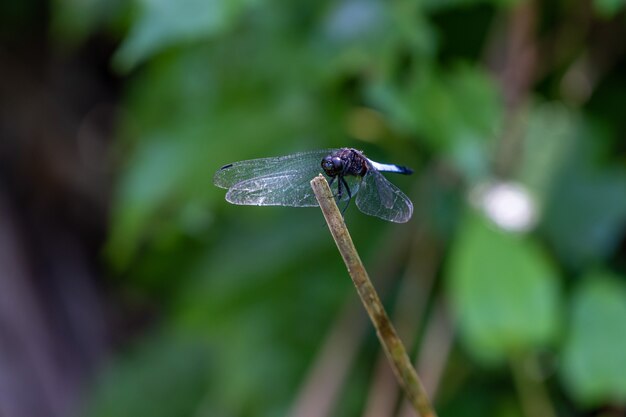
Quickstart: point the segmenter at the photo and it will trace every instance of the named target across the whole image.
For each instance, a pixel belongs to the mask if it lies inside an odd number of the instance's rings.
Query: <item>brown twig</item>
[[[361,261],[326,180],[320,175],[311,181],[311,185],[331,233],[361,299],[376,330],[377,334],[399,383],[403,388],[409,400],[417,412],[423,417],[436,417],[435,411],[415,370],[412,365],[405,348],[388,317],[380,300]]]
[[[520,398],[523,414],[527,416],[533,416],[556,417],[557,415],[544,383],[540,377],[532,376],[531,373],[539,373],[537,359],[533,355],[525,356],[515,356],[510,358],[510,364],[514,382]]]

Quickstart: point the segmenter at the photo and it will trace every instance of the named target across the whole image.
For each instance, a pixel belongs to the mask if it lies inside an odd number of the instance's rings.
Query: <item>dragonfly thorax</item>
[[[352,175],[355,176],[364,176],[367,172],[367,164],[364,157],[358,152],[352,149],[347,148],[343,148],[327,156],[322,159],[321,166],[327,175],[332,178],[338,176]]]

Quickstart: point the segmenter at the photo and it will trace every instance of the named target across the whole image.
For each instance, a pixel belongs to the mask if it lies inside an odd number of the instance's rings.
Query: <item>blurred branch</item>
[[[425,388],[432,398],[436,398],[437,391],[443,374],[447,364],[454,339],[454,330],[450,321],[444,301],[440,298],[435,301],[435,304],[427,325],[419,353],[416,357],[416,366],[422,376]],[[402,417],[410,417],[414,415],[409,407],[408,403],[404,402],[397,416]]]
[[[420,222],[421,227],[413,233],[409,264],[402,278],[398,292],[398,298],[395,305],[395,311],[392,315],[399,335],[404,341],[412,341],[416,340],[426,312],[426,308],[431,297],[440,258],[438,249],[427,222]],[[368,417],[376,417],[386,415],[392,415],[397,403],[398,391],[397,386],[393,382],[393,375],[382,353],[377,362],[375,374],[367,397],[368,401],[363,416]],[[429,387],[428,377],[424,377],[424,373],[420,372],[425,386]],[[405,407],[412,417],[415,413],[410,409],[410,405],[406,402]],[[434,398],[434,390],[427,389],[430,398]],[[421,349],[418,345],[416,356],[421,357]],[[434,385],[431,381],[430,386],[434,388]],[[429,362],[434,358],[428,358]]]
[[[406,350],[389,319],[362,263],[328,185],[323,176],[319,175],[310,182],[330,230],[345,263],[359,295],[371,319],[381,343],[389,359],[390,363],[399,382],[415,409],[424,417],[435,417],[436,413],[432,407],[420,380],[408,357]]]
[[[519,395],[523,412],[528,417],[556,417],[557,415],[551,402],[549,395],[543,382],[535,375],[539,373],[537,361],[535,357],[530,355],[526,357],[522,356],[511,358],[510,363],[511,369],[516,387]]]
[[[538,8],[534,0],[522,3],[511,9],[510,13],[502,18],[493,31],[487,44],[486,59],[489,65],[494,71],[502,87],[507,113],[514,113],[525,102],[537,76],[538,52],[536,33]]]
[[[364,332],[366,323],[363,316],[356,314],[358,305],[353,301],[346,305],[327,336],[312,368],[297,396],[291,409],[287,415],[291,417],[323,417],[332,415],[332,410],[336,402],[337,396],[348,374],[351,365],[356,357],[358,346]]]
[[[525,125],[524,116],[527,110],[528,97],[537,77],[538,49],[536,34],[538,7],[535,1],[521,3],[512,9],[510,13],[501,19],[500,23],[496,25],[487,44],[486,59],[500,83],[505,105],[505,111],[501,136],[495,154],[494,169],[497,174],[506,177],[512,174],[519,165],[522,154],[522,139]]]

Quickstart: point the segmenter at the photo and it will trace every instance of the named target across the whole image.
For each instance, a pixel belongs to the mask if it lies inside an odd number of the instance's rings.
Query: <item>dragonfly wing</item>
[[[310,181],[317,175],[317,172],[312,172],[304,173],[300,170],[296,171],[292,170],[249,179],[237,183],[230,188],[226,195],[226,200],[231,203],[241,205],[256,205],[263,206],[276,205],[281,206],[304,207],[317,206],[318,204],[310,185]]]
[[[356,205],[363,213],[381,218],[392,222],[401,223],[407,222],[411,218],[413,210],[413,206],[410,200],[403,192],[390,182],[381,174],[377,170],[370,167],[367,173],[363,178],[360,184],[356,199]]]
[[[325,156],[334,151],[333,149],[328,149],[297,153],[285,156],[256,159],[237,162],[226,165],[219,169],[214,176],[213,180],[215,185],[219,187],[228,189],[241,182],[251,180],[257,178],[262,178],[274,176],[279,176],[283,173],[289,173],[295,171],[306,171],[305,174],[312,173],[311,179],[319,172],[322,172],[321,165],[321,161]]]

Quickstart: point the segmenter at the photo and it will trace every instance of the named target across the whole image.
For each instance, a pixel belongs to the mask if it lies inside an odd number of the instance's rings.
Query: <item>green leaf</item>
[[[163,0],[143,0],[139,17],[131,29],[130,33],[117,51],[114,57],[114,64],[121,70],[127,71],[156,53],[176,44],[192,42],[210,37],[227,30],[248,7],[258,0],[181,0],[177,1]]]
[[[374,40],[376,36],[384,35],[383,29],[386,29],[389,9],[381,2],[374,0],[344,0],[336,4],[325,18],[323,27],[325,37],[334,42],[340,43],[359,42],[364,42]]]
[[[558,286],[556,274],[544,255],[531,240],[522,236],[505,233],[497,230],[477,215],[473,214],[466,217],[452,254],[448,276],[452,300],[463,338],[473,355],[483,359],[499,360],[523,350],[544,346],[553,338],[557,328]]]
[[[177,140],[167,137],[147,137],[134,154],[128,169],[122,174],[113,209],[112,222],[113,226],[107,247],[107,251],[116,268],[122,269],[127,265],[147,228],[154,223],[156,214],[166,201],[179,201],[186,190],[184,186],[191,187],[193,177],[210,178],[211,171],[207,168],[203,173],[198,169],[204,161],[200,161],[203,148],[183,139]]]
[[[626,176],[621,168],[598,173],[590,174],[578,173],[564,181],[561,188],[554,192],[552,203],[547,212],[544,227],[563,261],[571,266],[579,267],[585,263],[592,264],[611,254],[615,249],[623,232],[623,225],[626,221]]]
[[[565,162],[576,145],[574,137],[576,128],[575,117],[565,106],[557,103],[543,103],[534,107],[530,112],[523,141],[523,157],[518,173],[519,180],[532,190],[534,195],[538,198],[540,206],[544,206],[546,201],[550,198],[553,189],[555,176],[560,173]]]
[[[586,265],[591,265],[601,261],[613,253],[623,235],[626,222],[626,171],[623,167],[613,163],[607,155],[603,164],[597,164],[602,152],[601,146],[609,142],[610,138],[599,129],[595,129],[588,121],[570,119],[566,128],[568,132],[569,149],[565,158],[554,162],[560,165],[557,169],[549,168],[553,173],[541,227],[563,263],[570,267],[579,268]],[[554,117],[552,122],[555,131],[562,130],[564,119]],[[550,152],[548,145],[544,145],[546,154]]]
[[[626,5],[626,0],[594,0],[593,5],[595,10],[599,15],[607,18],[611,18],[621,11]]]
[[[574,398],[589,406],[597,405],[608,402],[613,403],[622,403],[626,401],[626,378],[624,374],[626,367],[626,286],[623,278],[603,273],[595,273],[587,277],[576,290],[572,299],[570,328],[563,354],[563,379]]]
[[[502,104],[501,97],[494,83],[482,69],[465,65],[459,65],[452,71],[444,73],[437,69],[420,67],[406,83],[387,81],[372,85],[368,92],[370,99],[387,114],[392,124],[400,131],[404,131],[419,138],[436,151],[445,153],[470,180],[477,180],[484,177],[488,171],[490,146],[498,134],[502,118]]]
[[[337,3],[335,7],[331,8],[321,23],[317,38],[319,43],[316,48],[319,59],[323,64],[322,70],[335,76],[344,72],[357,72],[365,68],[372,68],[386,61],[385,57],[398,39],[398,29],[390,17],[389,8],[384,6],[381,2],[374,0],[345,0]]]
[[[74,43],[78,43],[93,31],[103,10],[103,6],[107,3],[99,0],[88,0],[77,2],[65,0],[56,0],[52,2],[51,14],[51,30],[55,37]]]

